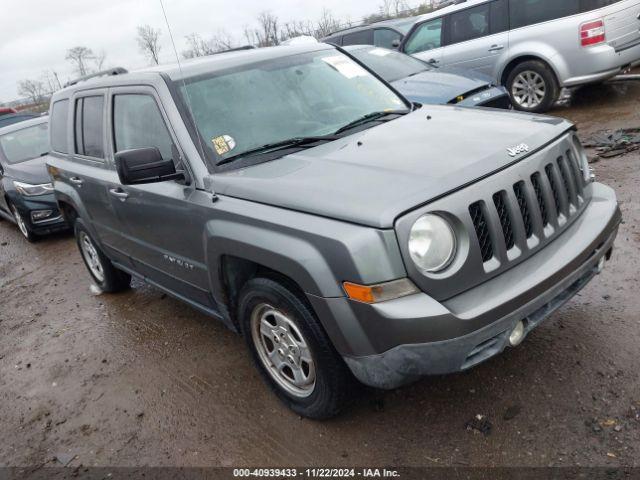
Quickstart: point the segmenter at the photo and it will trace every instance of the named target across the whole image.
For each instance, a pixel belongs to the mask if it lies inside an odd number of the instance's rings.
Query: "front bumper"
[[[460,102],[456,103],[456,106],[479,107],[483,107],[503,109],[511,109],[512,105],[511,100],[507,91],[504,87],[498,87],[496,86],[469,96]]]
[[[18,210],[32,232],[38,235],[45,235],[66,230],[70,228],[60,213],[54,194],[49,194],[35,197],[28,197],[18,196],[12,199],[12,201]],[[47,211],[51,211],[50,216],[40,221],[34,221],[32,217],[32,212],[41,211]]]
[[[319,315],[340,315],[341,335],[329,334],[338,339],[337,347],[354,375],[363,383],[377,388],[392,389],[415,380],[422,376],[445,374],[466,370],[502,352],[508,344],[508,337],[518,322],[524,321],[527,334],[570,299],[596,275],[601,259],[610,256],[621,219],[615,193],[605,185],[594,184],[594,194],[589,205],[578,219],[566,231],[533,257],[487,282],[442,303],[436,301],[424,293],[374,305],[367,305],[342,299],[311,299]]]

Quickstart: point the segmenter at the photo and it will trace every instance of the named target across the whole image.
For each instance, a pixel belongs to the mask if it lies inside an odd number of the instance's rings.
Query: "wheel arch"
[[[522,63],[529,61],[537,61],[542,63],[550,69],[554,76],[559,87],[561,86],[560,77],[555,65],[545,57],[537,54],[522,54],[509,61],[505,66],[500,76],[500,85],[506,86],[508,78],[515,68]]]

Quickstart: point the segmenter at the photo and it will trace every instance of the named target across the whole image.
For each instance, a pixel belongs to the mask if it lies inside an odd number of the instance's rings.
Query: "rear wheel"
[[[314,419],[325,419],[337,415],[349,402],[356,391],[356,382],[324,331],[304,297],[288,284],[268,278],[257,278],[249,281],[241,291],[238,311],[242,332],[256,365],[274,392],[287,406],[300,415]]]
[[[519,110],[535,113],[542,113],[551,109],[559,97],[560,89],[554,73],[547,65],[540,61],[528,61],[518,64],[509,75],[507,81],[507,87],[515,107]]]
[[[11,211],[13,215],[19,230],[25,238],[28,241],[32,243],[36,241],[37,237],[30,229],[25,220],[20,213],[14,204],[10,204]]]
[[[104,254],[97,245],[81,219],[77,219],[75,223],[75,234],[77,243],[84,262],[94,281],[101,290],[108,293],[114,293],[128,289],[130,287],[131,277],[129,274],[115,268],[111,262]]]

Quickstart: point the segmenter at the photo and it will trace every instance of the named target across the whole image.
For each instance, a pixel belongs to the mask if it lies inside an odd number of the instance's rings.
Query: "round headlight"
[[[433,214],[428,214],[418,219],[414,224],[411,230],[408,245],[411,258],[418,268],[426,272],[431,273],[439,272],[446,268],[450,264],[454,257],[456,252],[456,238],[453,230],[449,223],[441,217]]]

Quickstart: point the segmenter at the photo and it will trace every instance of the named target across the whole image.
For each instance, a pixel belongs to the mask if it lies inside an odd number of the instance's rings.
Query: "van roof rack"
[[[233,52],[256,49],[256,47],[251,45],[247,45],[239,47],[238,47],[220,51],[216,52],[210,55],[216,55],[226,53]]]
[[[92,74],[83,76],[68,82],[64,86],[65,88],[76,85],[81,82],[87,81],[91,79],[96,78],[107,76],[114,76],[118,75],[127,74],[129,71],[121,67],[117,67],[102,71]]]

